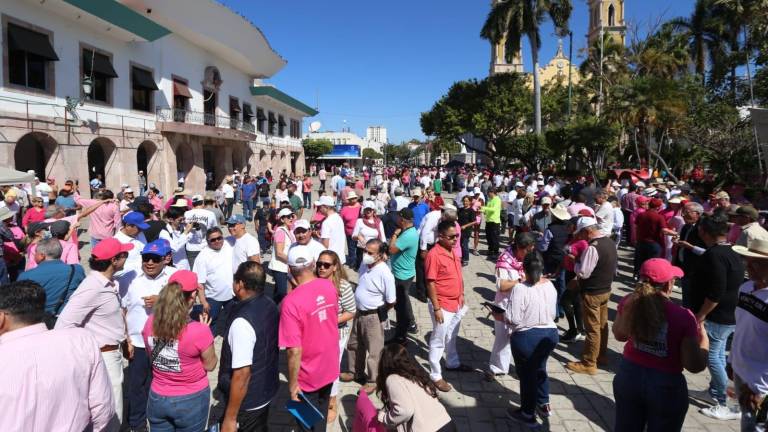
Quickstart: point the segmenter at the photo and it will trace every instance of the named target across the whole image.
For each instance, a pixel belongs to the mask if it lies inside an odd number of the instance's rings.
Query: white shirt
[[[420,182],[421,184],[425,189],[431,186],[432,181],[431,177],[426,175],[421,177]]]
[[[613,232],[620,232],[624,224],[624,215],[621,208],[615,207],[613,209]]]
[[[419,228],[420,246],[420,250],[427,250],[429,245],[434,244],[436,240],[436,230],[442,216],[442,212],[439,210],[434,210],[425,215],[422,220]]]
[[[766,360],[768,356],[768,346],[765,342],[768,337],[768,324],[741,307],[737,307],[735,311],[736,330],[733,335],[732,349],[729,357],[733,370],[752,391],[762,395],[768,394],[768,364]],[[754,281],[748,281],[741,285],[739,289],[740,294],[750,294],[764,303],[768,303],[768,289],[764,288],[754,292]]]
[[[200,251],[207,245],[206,238],[206,234],[207,230],[216,226],[217,226],[216,216],[212,211],[202,208],[196,208],[184,212],[185,224],[199,223],[201,229],[193,229],[190,232],[191,235],[186,245],[186,249],[189,251]]]
[[[325,169],[321,169],[318,173],[319,180],[326,180],[327,173]]]
[[[233,247],[233,256],[232,267],[233,273],[237,271],[238,266],[253,256],[260,256],[261,252],[258,240],[252,235],[246,232],[243,236],[238,239],[233,236],[226,237],[227,242]]]
[[[226,183],[225,182],[222,186],[222,191],[224,195],[225,198],[233,199],[234,197],[234,189],[230,184]]]
[[[185,247],[184,247],[191,236],[191,233],[184,234],[183,232],[174,230],[172,226],[168,224],[165,229],[161,230],[159,234],[159,238],[164,239],[168,241],[173,252],[172,257],[174,265],[177,269],[184,269],[188,270],[190,269]]]
[[[133,248],[128,253],[128,257],[125,263],[123,270],[117,273],[116,276],[120,276],[132,270],[141,271],[142,262],[141,257],[141,252],[146,244],[147,242],[143,233],[141,232],[134,238],[123,233],[121,229],[115,234],[114,238],[124,244],[132,244]]]
[[[321,228],[321,239],[329,239],[328,249],[334,251],[342,260],[345,256],[346,244],[346,237],[343,220],[339,214],[334,212],[335,213],[329,215],[322,223]]]
[[[276,189],[274,194],[276,202],[278,206],[283,201],[289,201],[288,192],[287,188],[284,190]]]
[[[227,338],[231,349],[231,365],[232,369],[236,369],[251,365],[253,362],[253,351],[257,338],[255,331],[248,321],[243,318],[236,318],[232,323],[229,330]]]
[[[341,179],[340,175],[336,174],[331,178],[330,187],[332,191],[337,192],[338,192],[337,188],[337,184],[340,179]]]
[[[604,236],[611,236],[613,229],[613,225],[614,209],[612,204],[606,201],[596,209],[598,210],[595,213],[600,229]]]
[[[406,207],[410,204],[410,200],[408,198],[401,195],[402,196],[397,196],[396,195],[395,200],[397,204],[397,211],[399,211]]]
[[[314,239],[311,239],[307,245],[305,245],[311,252],[316,263],[322,251],[327,250],[321,243]],[[300,245],[296,242],[289,246],[292,248]]]
[[[362,218],[358,218],[352,231],[352,237],[359,236],[357,242],[359,248],[365,248],[365,244],[372,239],[378,239],[385,243],[386,239],[383,224],[380,220],[377,228],[372,228],[365,224]]]
[[[554,185],[550,185],[549,183],[544,186],[544,190],[548,195],[552,197],[558,195],[559,195],[559,186],[556,182]]]
[[[52,191],[52,188],[46,183],[41,182],[35,186],[35,188],[37,196],[43,199],[44,203],[48,203],[49,201],[49,195]]]
[[[365,264],[361,264],[359,271],[359,280],[357,288],[355,291],[355,298],[358,310],[367,311],[376,309],[386,303],[391,304],[395,303],[396,299],[395,281],[390,269],[384,262],[380,262],[372,268],[368,268]]]
[[[197,275],[199,283],[205,286],[205,297],[220,301],[225,301],[230,300],[233,296],[232,288],[233,282],[232,262],[233,258],[233,248],[226,241],[220,250],[214,250],[208,247],[204,248],[197,257],[194,262],[193,270]]]
[[[129,339],[134,346],[144,348],[145,346],[142,331],[150,314],[152,313],[152,308],[145,307],[145,303],[143,297],[158,295],[163,287],[166,285],[171,275],[177,271],[175,268],[166,266],[157,276],[151,278],[141,271],[133,271],[125,275],[119,280],[120,286],[121,305],[126,311],[126,321]]]

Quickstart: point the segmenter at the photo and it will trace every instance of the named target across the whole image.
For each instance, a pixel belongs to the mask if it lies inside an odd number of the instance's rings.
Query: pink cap
[[[650,200],[650,202],[649,207],[654,208],[659,208],[663,205],[663,201],[661,199],[657,198],[654,198]]]
[[[643,196],[638,196],[635,201],[637,205],[638,204],[642,204],[647,203],[650,201],[650,198]]]
[[[109,238],[101,241],[93,248],[91,255],[98,260],[107,260],[112,258],[123,252],[127,252],[133,249],[133,244],[124,244],[114,238]]]
[[[659,258],[653,258],[644,262],[640,270],[640,276],[654,283],[664,283],[674,278],[679,278],[685,274],[681,268],[671,265],[670,262],[665,259]]]
[[[170,283],[174,282],[180,284],[183,292],[189,292],[196,291],[198,287],[198,279],[196,273],[189,270],[181,269],[174,272],[171,276],[168,281]]]

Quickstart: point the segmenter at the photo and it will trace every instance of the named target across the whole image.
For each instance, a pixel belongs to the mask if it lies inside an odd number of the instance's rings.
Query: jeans
[[[319,187],[319,191],[325,191],[325,186],[326,180],[319,180],[320,184]]]
[[[224,212],[225,219],[229,219],[231,217],[234,205],[234,198],[226,198],[226,202]]]
[[[421,250],[419,250],[416,256],[415,266],[416,273],[415,282],[416,286],[415,288],[417,296],[422,299],[426,298],[427,293],[426,290],[426,285],[424,265],[424,258],[420,255],[422,255]]]
[[[461,256],[462,263],[467,263],[469,260],[469,242],[472,235],[472,230],[463,230],[461,233],[460,246],[461,244],[462,258]]]
[[[311,207],[311,191],[309,192],[303,192],[303,196],[304,206],[305,208],[310,209]]]
[[[768,429],[768,421],[758,418],[759,412],[754,410],[750,407],[746,406],[740,404],[741,416],[741,432],[766,432]],[[737,399],[740,399],[740,391],[744,383],[738,375],[734,374],[734,383]],[[768,400],[764,400],[762,405],[763,411],[768,404]]]
[[[146,412],[152,374],[149,358],[145,348],[135,347],[133,359],[130,360],[127,370],[127,399],[128,405],[127,414],[128,422],[131,428],[137,428],[145,424],[147,417]]]
[[[243,214],[246,221],[250,221],[252,217],[252,211],[254,207],[254,203],[253,200],[249,199],[243,199],[242,203],[243,205]]]
[[[709,392],[713,399],[717,401],[719,405],[725,405],[727,397],[726,391],[728,380],[726,369],[726,346],[728,339],[734,332],[735,325],[730,325],[720,324],[710,321],[705,321],[705,328],[710,341],[710,347],[708,357],[708,367],[711,377],[709,388]]]
[[[268,420],[270,407],[271,405],[264,406],[266,407],[251,411],[240,411],[237,415],[238,432],[268,432]]]
[[[346,263],[350,268],[354,267],[355,272],[359,268],[354,266],[356,262],[358,250],[357,249],[357,241],[352,239],[351,236],[347,236],[347,252]]]
[[[406,280],[395,278],[396,298],[395,310],[397,323],[395,331],[395,338],[405,338],[407,333],[408,327],[414,322],[414,318],[409,294],[410,288],[413,282],[413,277]]]
[[[613,391],[615,399],[615,431],[644,432],[654,432],[681,431],[688,408],[688,392],[686,380],[682,373],[667,373],[652,368],[644,367],[623,358],[613,382]]]
[[[147,414],[150,425],[150,431],[155,432],[200,432],[205,429],[209,413],[210,389],[207,387],[201,391],[187,395],[179,396],[162,396],[150,390]]]
[[[98,239],[91,237],[90,241],[91,249],[92,249],[103,239]]]
[[[557,328],[532,328],[532,329],[516,332],[509,338],[516,371],[520,382],[521,410],[528,415],[534,415],[536,406],[549,403],[549,382],[546,367],[547,360],[558,342]]]
[[[661,246],[655,242],[641,241],[637,242],[634,260],[634,274],[637,275],[643,263],[648,259],[660,257],[662,250]]]
[[[333,384],[334,383],[330,383],[325,386],[317,390],[310,392],[303,392],[304,395],[309,402],[317,408],[317,410],[325,416],[327,415],[331,389]],[[310,429],[305,429],[297,420],[298,430],[301,431],[306,431],[310,430],[314,432],[325,432],[327,425],[325,419],[322,419]]]
[[[275,286],[273,297],[275,304],[279,304],[282,300],[287,294],[288,280],[288,276],[286,272],[274,271],[273,269],[272,274],[274,280]]]
[[[486,222],[485,230],[486,232],[486,239],[488,243],[488,247],[489,255],[493,256],[497,256],[499,253],[499,234],[500,224],[493,222]]]
[[[0,285],[8,284],[10,282],[10,278],[5,260],[1,255],[0,258]]]

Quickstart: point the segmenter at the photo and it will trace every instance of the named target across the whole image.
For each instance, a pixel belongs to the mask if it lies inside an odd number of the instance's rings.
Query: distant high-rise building
[[[366,134],[366,138],[368,141],[372,141],[380,143],[387,143],[387,131],[386,127],[380,126],[368,126]]]

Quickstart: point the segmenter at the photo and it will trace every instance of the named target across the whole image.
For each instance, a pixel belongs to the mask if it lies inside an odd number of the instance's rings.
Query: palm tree
[[[538,54],[541,43],[540,28],[548,15],[557,29],[559,34],[564,35],[568,33],[568,23],[572,8],[571,0],[500,0],[495,3],[486,20],[481,31],[481,37],[497,45],[506,36],[505,50],[507,58],[510,62],[515,53],[519,52],[521,45],[522,37],[526,36],[530,44],[533,64],[535,128],[536,134],[541,134],[541,88],[540,84]]]
[[[689,18],[679,17],[671,20],[664,26],[671,27],[674,31],[683,35],[688,41],[689,56],[694,64],[694,70],[701,77],[702,82],[706,82],[707,65],[717,61],[721,61],[724,57],[723,21],[715,12],[715,0],[697,0],[693,12]]]

